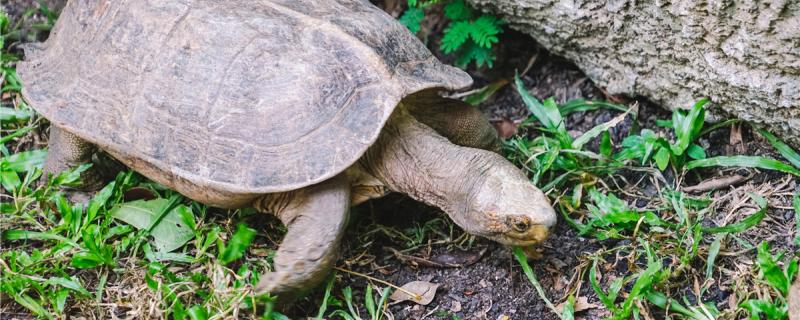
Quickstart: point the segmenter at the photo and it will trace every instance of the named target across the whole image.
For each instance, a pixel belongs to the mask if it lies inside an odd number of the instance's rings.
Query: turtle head
[[[474,185],[470,186],[469,200],[465,202],[458,216],[451,215],[456,222],[469,233],[485,237],[505,245],[518,246],[529,246],[539,244],[546,239],[556,222],[556,214],[549,201],[542,191],[536,187],[515,167],[506,161],[497,161],[480,172],[480,176]]]

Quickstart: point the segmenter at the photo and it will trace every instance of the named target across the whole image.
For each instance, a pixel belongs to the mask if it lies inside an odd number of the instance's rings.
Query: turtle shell
[[[23,94],[32,106],[53,123],[122,158],[136,170],[138,164],[157,168],[159,182],[181,179],[197,186],[228,193],[268,193],[295,189],[330,178],[353,164],[372,144],[400,99],[412,93],[429,88],[459,89],[471,85],[471,78],[461,70],[441,64],[403,25],[365,0],[282,0],[253,1],[169,0],[129,1],[73,0],[65,7],[49,39],[40,48],[27,54],[26,61],[17,65],[24,87]]]

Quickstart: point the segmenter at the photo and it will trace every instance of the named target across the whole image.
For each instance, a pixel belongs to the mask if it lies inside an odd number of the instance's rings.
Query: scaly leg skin
[[[544,194],[537,188],[514,166],[497,153],[455,145],[429,127],[419,122],[407,112],[402,103],[390,118],[377,141],[359,161],[359,166],[366,172],[384,183],[390,190],[404,193],[417,200],[438,207],[444,211],[461,227],[471,234],[482,236],[507,245],[527,246],[537,244],[545,239],[556,220],[555,212]]]
[[[440,97],[436,93],[426,91],[408,97],[404,100],[404,104],[410,113],[420,122],[431,128],[454,144],[462,146],[492,151],[500,153],[502,144],[497,133],[480,110],[476,107],[459,100]]]
[[[50,129],[49,150],[43,168],[43,175],[42,179],[47,179],[48,175],[57,175],[64,171],[74,168],[86,163],[90,163],[93,155],[96,149],[95,146],[73,134],[52,125]],[[81,173],[81,187],[73,189],[68,189],[68,196],[73,202],[84,203],[88,201],[90,192],[98,190],[103,187],[104,182],[96,167],[92,167]]]
[[[260,211],[273,213],[286,225],[288,230],[273,260],[274,271],[263,275],[256,288],[257,293],[268,293],[278,297],[276,306],[284,310],[294,300],[306,291],[315,287],[325,279],[338,258],[338,251],[345,227],[350,203],[350,185],[345,175],[340,175],[321,183],[298,190],[264,196],[253,204]]]

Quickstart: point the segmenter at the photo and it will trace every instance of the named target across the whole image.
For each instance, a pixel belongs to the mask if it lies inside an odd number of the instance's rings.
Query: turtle
[[[555,213],[547,197],[520,170],[498,153],[501,140],[478,108],[439,93],[466,89],[474,82],[466,72],[441,62],[406,27],[366,0],[267,0],[261,1],[161,0],[126,1],[70,0],[45,42],[25,47],[25,60],[17,65],[25,100],[50,122],[49,151],[42,170],[46,174],[54,174],[91,161],[93,153],[104,152],[131,169],[198,202],[221,208],[251,208],[276,216],[288,229],[274,257],[273,270],[262,275],[255,290],[288,301],[320,283],[334,266],[351,206],[395,191],[442,210],[466,232],[508,245],[532,246],[545,240],[556,221]],[[82,172],[83,188],[90,191],[103,183],[96,167]]]

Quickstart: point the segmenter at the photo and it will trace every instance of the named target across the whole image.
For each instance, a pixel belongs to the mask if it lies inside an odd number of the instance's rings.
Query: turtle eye
[[[529,226],[527,222],[525,221],[518,221],[513,224],[513,228],[517,231],[520,232],[525,232],[528,230]]]

